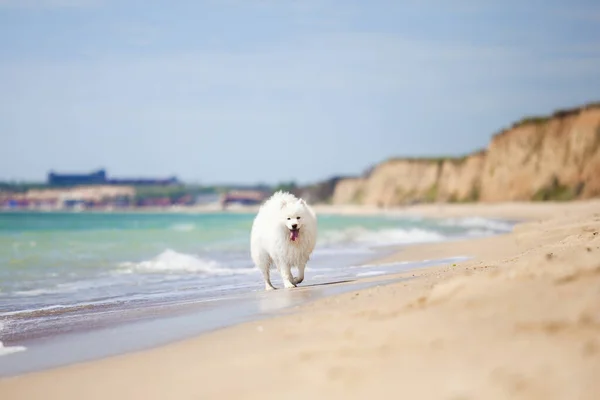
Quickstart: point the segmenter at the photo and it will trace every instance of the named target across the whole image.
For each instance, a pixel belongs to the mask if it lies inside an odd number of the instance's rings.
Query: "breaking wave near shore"
[[[179,253],[171,249],[167,249],[155,257],[147,261],[135,262],[123,262],[118,265],[120,269],[115,272],[120,273],[184,273],[188,272],[193,273],[220,276],[225,276],[237,274],[246,274],[254,272],[249,268],[227,268],[223,264],[216,260],[203,258],[191,254]]]

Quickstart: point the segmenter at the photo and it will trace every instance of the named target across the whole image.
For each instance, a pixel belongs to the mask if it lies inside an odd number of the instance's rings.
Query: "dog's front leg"
[[[286,288],[291,288],[296,287],[296,284],[294,283],[295,279],[292,274],[291,271],[291,266],[287,264],[283,264],[280,269],[284,286]]]
[[[302,264],[298,266],[298,277],[294,279],[294,282],[296,285],[301,283],[304,279],[304,276],[305,264]]]

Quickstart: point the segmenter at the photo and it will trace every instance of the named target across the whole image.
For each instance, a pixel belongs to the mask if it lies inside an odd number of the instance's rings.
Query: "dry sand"
[[[0,380],[0,399],[230,399],[388,398],[399,399],[600,399],[600,201],[565,204],[530,204],[423,207],[393,212],[443,216],[474,215],[531,219],[507,235],[467,241],[413,246],[381,262],[430,259],[438,257],[472,255],[477,258],[457,265],[446,265],[404,274],[413,279],[324,299],[300,308],[290,315],[245,324],[151,350],[68,367]]]

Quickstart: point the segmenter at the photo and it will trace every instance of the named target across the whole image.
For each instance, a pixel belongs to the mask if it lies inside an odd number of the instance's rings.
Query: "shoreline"
[[[219,329],[231,327],[241,323],[272,318],[302,305],[350,291],[412,278],[398,276],[406,271],[415,271],[443,262],[453,262],[460,259],[448,258],[446,259],[388,263],[384,268],[370,264],[367,258],[363,264],[346,267],[356,272],[356,277],[320,277],[292,291],[281,290],[271,293],[258,290],[232,293],[224,296],[203,298],[191,298],[186,301],[145,305],[141,303],[136,307],[125,306],[96,310],[90,314],[73,314],[72,309],[77,310],[82,306],[61,307],[57,309],[24,311],[15,313],[33,314],[48,313],[56,318],[67,319],[69,324],[52,322],[35,330],[5,335],[0,338],[8,350],[19,348],[18,354],[8,351],[4,355],[0,354],[0,379],[48,370],[147,350],[192,338]],[[381,250],[378,258],[390,252]],[[77,352],[71,352],[71,348],[78,348]]]
[[[467,252],[475,258],[468,261],[409,271],[394,276],[399,279],[413,276],[418,278],[328,297],[287,310],[292,314],[242,324],[156,348],[76,365],[0,380],[0,394],[6,393],[9,398],[121,398],[210,397],[223,392],[219,397],[271,398],[288,397],[288,378],[295,382],[291,397],[304,398],[308,396],[361,398],[367,395],[407,395],[416,398],[448,398],[443,396],[470,398],[592,398],[600,392],[600,384],[593,379],[600,370],[600,343],[594,338],[600,323],[589,307],[600,295],[589,288],[600,281],[596,257],[599,253],[600,201],[577,203],[513,205],[490,206],[431,207],[421,212],[446,218],[462,216],[528,218],[509,234],[451,242],[410,245],[378,262],[389,263],[441,258],[445,255]],[[265,371],[270,375],[268,391],[262,390]],[[226,383],[233,370],[237,380],[234,385]],[[207,379],[201,386],[195,384],[199,375]],[[99,378],[103,383],[101,389],[93,385]],[[401,376],[402,386],[397,387],[395,377]],[[90,387],[96,387],[93,396],[88,396]]]
[[[329,282],[304,286],[302,290],[288,291],[281,290],[273,294],[254,292],[234,296],[159,307],[147,310],[122,310],[127,314],[140,311],[137,318],[121,318],[96,326],[80,327],[68,332],[59,332],[15,343],[26,350],[0,356],[0,380],[32,373],[37,373],[88,362],[94,362],[117,356],[123,356],[141,351],[146,351],[199,336],[216,330],[223,329],[250,321],[254,322],[275,317],[295,307],[342,293],[396,280],[390,276],[378,276],[371,280],[367,279],[351,281]],[[8,349],[14,347],[9,343],[3,342]],[[77,355],[69,351],[74,348],[78,349]],[[413,263],[418,268],[419,263]]]

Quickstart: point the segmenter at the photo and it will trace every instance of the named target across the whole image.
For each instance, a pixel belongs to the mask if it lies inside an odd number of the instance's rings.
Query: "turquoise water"
[[[200,214],[88,213],[16,213],[0,213],[0,318],[3,322],[5,338],[44,330],[48,324],[65,322],[64,315],[79,316],[94,313],[160,304],[172,304],[219,298],[240,292],[262,290],[263,286],[260,273],[254,269],[249,256],[249,234],[254,215],[231,213]],[[318,244],[307,270],[306,283],[336,279],[352,279],[366,272],[358,267],[379,255],[381,246],[444,240],[456,237],[488,235],[509,230],[510,224],[482,219],[445,220],[437,221],[415,218],[355,217],[320,215]],[[278,284],[278,276],[274,273],[274,284]]]

